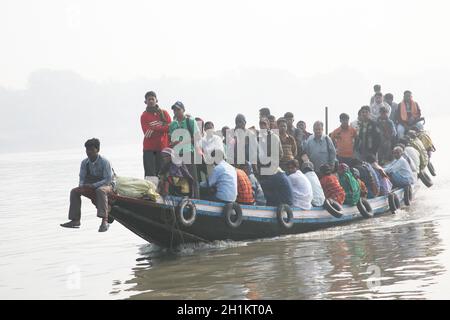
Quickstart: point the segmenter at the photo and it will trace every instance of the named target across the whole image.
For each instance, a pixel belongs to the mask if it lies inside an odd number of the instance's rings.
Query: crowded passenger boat
[[[216,130],[214,123],[188,114],[183,103],[178,101],[172,105],[173,119],[168,111],[159,107],[156,92],[150,91],[145,94],[146,109],[141,116],[143,139],[143,162],[145,179],[136,179],[116,176],[110,162],[100,154],[100,140],[93,138],[85,142],[87,158],[81,162],[79,186],[70,192],[69,222],[60,225],[69,228],[78,228],[81,224],[81,195],[90,198],[97,208],[97,216],[102,219],[99,229],[103,233],[115,219],[146,240],[168,247],[173,247],[181,243],[221,240],[244,240],[304,232],[398,210],[402,204],[410,205],[419,180],[429,188],[433,184],[428,172],[432,175],[436,174],[430,158],[435,148],[429,135],[424,129],[425,122],[418,103],[413,99],[411,91],[405,91],[402,101],[397,105],[391,93],[383,94],[377,84],[369,104],[360,108],[354,121],[345,113],[339,114],[340,126],[328,134],[322,121],[315,122],[310,133],[304,120],[295,123],[293,112],[287,112],[278,119],[267,106],[259,109],[259,128],[248,126],[244,114],[236,114],[234,128],[226,127]]]

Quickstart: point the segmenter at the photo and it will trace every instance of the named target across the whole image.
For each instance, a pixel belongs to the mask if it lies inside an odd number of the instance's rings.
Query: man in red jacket
[[[171,118],[168,112],[159,108],[157,98],[155,92],[150,91],[145,94],[145,104],[148,106],[141,116],[141,126],[144,134],[143,147],[143,159],[145,174],[145,176],[158,176],[161,166],[161,151],[169,145],[168,131]]]

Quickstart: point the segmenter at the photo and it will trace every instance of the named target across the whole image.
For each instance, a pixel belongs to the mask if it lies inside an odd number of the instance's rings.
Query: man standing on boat
[[[371,97],[370,101],[370,105],[369,103],[370,107],[373,103],[374,105],[376,95],[379,93],[381,93],[381,85],[377,84],[373,87],[375,94]]]
[[[336,147],[337,158],[340,163],[345,163],[349,166],[351,161],[354,157],[354,144],[357,134],[357,130],[349,125],[349,115],[345,113],[342,113],[339,118],[340,118],[341,126],[333,131],[331,134],[331,138],[333,141]]]
[[[150,91],[145,94],[145,104],[147,105],[146,109],[142,114],[140,118],[142,130],[144,134],[143,147],[143,162],[146,177],[153,177],[158,176],[161,168],[161,151],[169,145],[168,137],[169,125],[171,122],[171,118],[167,111],[160,109],[158,105],[158,101],[155,92]]]
[[[310,161],[314,164],[314,168],[319,169],[323,164],[328,164],[333,171],[335,167],[336,157],[336,150],[331,138],[323,133],[323,122],[319,121],[316,121],[313,126],[314,135],[310,136],[305,144],[305,151]]]
[[[397,115],[398,126],[397,127],[398,138],[401,139],[404,135],[407,130],[408,129],[415,125],[418,126],[417,122],[421,117],[421,111],[419,106],[417,102],[412,99],[412,92],[408,90],[404,92],[404,97],[403,101],[399,105]]]
[[[201,136],[196,121],[191,117],[185,116],[185,106],[181,101],[177,101],[172,107],[174,114],[174,118],[169,127],[169,134],[171,138],[171,146],[173,147],[176,157],[181,157],[193,179],[193,197],[199,199],[200,195],[197,165],[202,163],[200,143],[201,141]]]
[[[79,187],[72,189],[70,195],[69,222],[60,225],[63,227],[70,228],[79,228],[81,216],[81,195],[90,198],[97,208],[97,216],[103,219],[98,231],[103,232],[107,231],[109,227],[108,220],[108,195],[113,192],[113,174],[110,162],[105,158],[99,155],[100,145],[100,140],[93,138],[85,142],[86,153],[88,157],[81,164],[79,176]]]

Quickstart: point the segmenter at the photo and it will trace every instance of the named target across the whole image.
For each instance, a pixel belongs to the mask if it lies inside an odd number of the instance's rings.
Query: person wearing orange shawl
[[[346,196],[345,191],[341,185],[336,175],[332,173],[332,170],[329,164],[325,164],[320,167],[320,171],[321,177],[320,182],[326,198],[328,199],[332,199],[336,201],[342,205],[344,202]]]
[[[397,120],[398,124],[397,129],[399,139],[403,138],[405,133],[408,128],[416,124],[419,119],[420,119],[421,115],[421,111],[419,106],[417,102],[412,99],[412,92],[408,90],[404,92],[404,97],[403,101],[399,104],[397,112]]]

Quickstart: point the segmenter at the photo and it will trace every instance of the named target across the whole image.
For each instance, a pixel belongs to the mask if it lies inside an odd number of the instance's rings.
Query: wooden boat
[[[390,204],[395,193],[397,202],[396,207],[409,202],[405,197],[404,189],[393,190],[391,196],[381,196],[367,201],[372,209],[370,216],[363,216],[357,206],[343,206],[340,218],[332,215],[322,207],[304,210],[293,207],[290,225],[281,222],[277,207],[240,205],[242,210],[241,223],[231,226],[224,212],[226,204],[194,199],[190,200],[196,210],[194,219],[189,226],[180,216],[180,211],[178,206],[183,199],[179,197],[171,197],[155,202],[116,195],[112,198],[112,205],[111,216],[130,230],[144,239],[161,247],[174,248],[183,243],[211,242],[218,240],[232,240],[236,241],[275,237],[285,235],[302,233],[353,222],[369,217],[375,217],[382,214],[395,211]],[[184,208],[183,215],[190,208]]]

